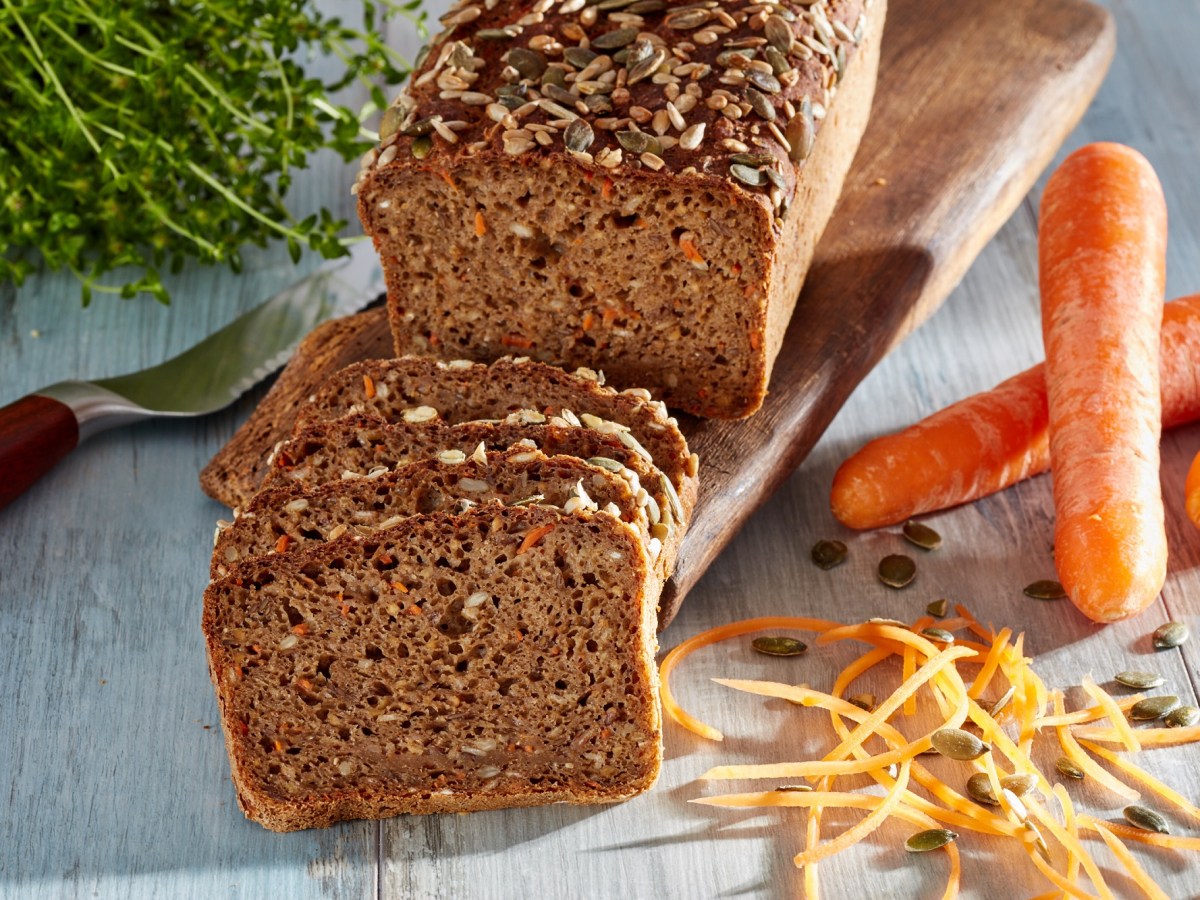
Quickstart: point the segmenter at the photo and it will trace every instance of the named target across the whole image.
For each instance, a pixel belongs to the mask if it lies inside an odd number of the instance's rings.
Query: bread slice
[[[788,319],[869,118],[886,10],[886,0],[811,0],[771,3],[702,3],[600,4],[463,3],[453,6],[405,90],[383,117],[380,146],[366,155],[358,181],[359,215],[383,262],[396,352],[490,360],[517,349],[540,361],[604,369],[618,386],[644,385],[673,407],[704,416],[741,417],[761,406]]]
[[[337,418],[352,412],[363,412],[394,423],[412,415],[415,410],[435,411],[442,420],[454,424],[475,420],[499,419],[528,410],[525,419],[536,422],[538,415],[565,417],[569,422],[613,434],[632,448],[647,454],[675,487],[685,519],[690,516],[697,490],[696,472],[698,462],[664,404],[652,401],[648,392],[636,389],[620,393],[601,384],[599,374],[582,369],[575,373],[528,360],[505,358],[486,366],[462,360],[447,363],[416,356],[396,359],[362,361],[333,374],[302,410],[297,421],[297,431],[315,421]]]
[[[244,507],[257,490],[266,471],[267,454],[276,444],[291,435],[300,404],[331,374],[351,363],[367,358],[392,356],[392,343],[384,309],[372,309],[355,315],[329,320],[313,329],[303,340],[279,377],[248,419],[200,472],[200,485],[205,494],[232,508]]]
[[[254,557],[298,552],[349,532],[367,536],[378,529],[391,527],[407,516],[437,512],[453,512],[497,502],[506,505],[534,504],[573,512],[579,509],[603,509],[635,527],[653,562],[661,555],[661,541],[652,535],[644,506],[639,504],[631,483],[619,474],[571,456],[547,456],[537,450],[521,448],[489,453],[478,448],[470,457],[458,450],[445,451],[440,458],[404,465],[371,479],[357,478],[327,483],[307,492],[296,488],[265,491],[257,495],[228,528],[218,530],[210,573],[213,580],[226,576],[233,565]]]
[[[246,564],[206,589],[202,624],[238,801],[246,816],[276,831],[326,826],[341,820],[565,802],[584,803],[623,800],[649,788],[658,774],[662,752],[655,665],[655,604],[638,538],[632,528],[604,513],[568,515],[542,508],[494,506],[455,515],[420,515],[366,537],[351,535],[290,555]]]

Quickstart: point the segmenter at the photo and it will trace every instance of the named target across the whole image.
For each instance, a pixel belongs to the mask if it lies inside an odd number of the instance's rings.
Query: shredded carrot
[[[1099,867],[1077,837],[1064,828],[1034,798],[1027,798],[1026,805],[1038,821],[1067,851],[1069,855],[1073,855],[1077,858],[1092,882],[1100,897],[1112,900],[1113,895],[1104,879]]]
[[[1089,816],[1079,815],[1080,825],[1093,828],[1102,827],[1123,838],[1166,849],[1189,850],[1200,850],[1200,837],[1190,837],[1162,834],[1119,823],[1097,820]]]
[[[612,199],[614,183],[611,178],[606,177],[602,184],[602,197],[606,200]]]
[[[962,603],[956,603],[954,608],[956,613],[968,622],[967,627],[982,640],[989,642],[993,642],[995,638],[995,630],[982,625],[969,611]]]
[[[408,593],[409,591],[408,587],[401,581],[396,581],[390,582],[391,587],[397,591],[403,593]]]
[[[275,546],[275,553],[286,553],[291,542],[290,535],[284,534],[279,537]]]
[[[1200,740],[1200,725],[1184,727],[1168,728],[1140,729],[1136,732],[1138,741],[1141,745],[1167,746],[1192,743]],[[1110,743],[1122,743],[1126,740],[1123,732],[1116,728],[1082,728],[1075,731],[1078,738]]]
[[[1034,722],[1037,728],[1065,725],[1069,726],[1087,723],[1105,718],[1109,715],[1108,711],[1099,706],[1091,706],[1073,712],[1040,717]],[[1138,693],[1115,701],[1122,712],[1127,712],[1131,707],[1144,698],[1144,694]]]
[[[1079,835],[1078,824],[1073,805],[1068,794],[1059,782],[1053,786],[1053,794],[1058,800],[1063,813],[1065,827],[1077,840]],[[1068,862],[1065,874],[1066,878],[1073,883],[1077,880],[1080,858],[1068,850]]]
[[[367,399],[373,399],[376,395],[376,388],[373,380],[370,375],[364,373],[363,378],[364,393]]]
[[[477,237],[482,237],[486,235],[487,231],[487,226],[485,218],[482,211],[476,211],[474,218],[475,233]]]
[[[584,314],[581,325],[583,332],[589,332],[595,323],[595,314],[591,311],[589,311]]]
[[[706,265],[706,262],[693,241],[685,237],[680,239],[679,245],[684,254],[685,258],[694,265],[699,266]]]
[[[1108,717],[1114,728],[1121,737],[1123,743],[1128,750],[1133,751],[1140,750],[1139,738],[1134,732],[1123,713],[1109,694],[1101,689],[1089,675],[1081,678],[1081,685],[1084,691],[1100,706],[1108,712]]]
[[[891,813],[899,804],[909,780],[911,760],[904,760],[901,764],[895,783],[885,796],[882,802],[863,819],[831,840],[812,849],[808,849],[794,857],[794,862],[799,868],[815,863],[859,842],[880,827]]]
[[[1085,753],[1067,727],[1060,725],[1055,729],[1064,754],[1089,776],[1113,792],[1129,801],[1137,801],[1141,795],[1097,764]],[[1056,691],[1052,695],[1056,715],[1064,712],[1062,692]]]
[[[1106,824],[1093,821],[1091,823],[1093,831],[1098,834],[1125,868],[1132,879],[1150,900],[1170,900],[1167,894],[1148,875],[1125,845],[1110,831]]]
[[[906,681],[911,678],[916,670],[916,650],[908,644],[904,646],[902,660],[902,680]],[[917,709],[915,691],[905,699],[903,706],[903,713],[906,717],[915,715]]]
[[[1112,764],[1159,796],[1176,806],[1180,810],[1195,819],[1200,820],[1200,809],[1191,803],[1179,793],[1137,765],[1113,752],[1088,741],[1082,741],[1083,746],[1093,753]]]
[[[516,555],[520,555],[537,545],[545,535],[553,531],[555,527],[553,523],[548,523],[532,529],[527,533],[516,551]]]
[[[501,337],[501,342],[504,346],[525,349],[532,348],[534,343],[532,339],[518,334],[507,334]]]
[[[1013,632],[1007,627],[1001,630],[994,640],[981,669],[967,694],[973,699],[978,699],[987,688],[999,664]]]

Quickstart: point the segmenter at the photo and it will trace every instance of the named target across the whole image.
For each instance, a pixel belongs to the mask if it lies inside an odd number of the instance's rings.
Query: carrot
[[[1039,268],[1055,516],[1055,565],[1068,597],[1084,614],[1101,623],[1132,617],[1155,599],[1165,581],[1167,548],[1159,472],[1159,441],[1162,418],[1159,385],[1160,335],[1165,274],[1166,212],[1162,189],[1149,163],[1137,152],[1117,144],[1091,144],[1070,155],[1048,181],[1043,197],[1039,227]]]
[[[861,530],[894,525],[918,515],[977,500],[1049,469],[1048,415],[1043,364],[1038,364],[993,388],[957,402],[902,431],[872,440],[842,464],[834,478],[831,501],[834,515],[846,526]],[[1167,429],[1200,420],[1200,368],[1194,364],[1200,357],[1200,293],[1172,301],[1163,307],[1160,371],[1162,427]],[[1200,524],[1200,467],[1196,468],[1197,506],[1193,520]]]
[[[1200,453],[1194,458],[1187,473],[1185,483],[1186,510],[1189,517],[1196,526],[1200,528]]]

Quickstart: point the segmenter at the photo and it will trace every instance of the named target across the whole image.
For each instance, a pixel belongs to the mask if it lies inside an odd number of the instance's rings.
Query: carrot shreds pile
[[[815,900],[819,890],[818,863],[863,841],[893,816],[923,828],[989,835],[1015,842],[1018,849],[1055,889],[1044,896],[1112,898],[1113,894],[1083,838],[1093,831],[1147,897],[1165,897],[1122,841],[1178,850],[1200,850],[1200,838],[1165,835],[1097,819],[1076,810],[1065,787],[1048,779],[1033,759],[1034,750],[1050,746],[1097,782],[1128,802],[1139,799],[1138,784],[1166,802],[1174,811],[1200,821],[1200,809],[1140,766],[1098,743],[1115,743],[1132,753],[1146,746],[1200,742],[1200,727],[1133,729],[1124,715],[1142,695],[1114,699],[1087,676],[1080,683],[1093,705],[1068,713],[1062,690],[1049,690],[1024,654],[1024,635],[984,626],[959,604],[957,619],[940,621],[939,629],[970,632],[980,641],[935,642],[919,632],[931,621],[924,618],[907,627],[886,619],[851,625],[799,617],[761,617],[714,628],[685,641],[666,654],[659,671],[665,716],[705,739],[723,740],[723,733],[684,711],[671,692],[670,675],[685,658],[700,648],[754,632],[782,629],[817,633],[817,646],[852,640],[870,648],[839,672],[828,692],[802,685],[755,680],[716,678],[715,683],[748,694],[785,700],[794,706],[827,712],[837,742],[822,758],[713,767],[701,777],[706,780],[807,778],[812,787],[707,796],[692,802],[720,808],[794,808],[806,810],[803,848],[792,861],[803,870],[804,895]],[[917,758],[933,748],[938,730],[971,728],[985,746],[982,757],[961,759],[966,795],[930,772]],[[901,684],[877,703],[846,695],[852,684],[866,673],[889,664],[897,668]],[[866,816],[838,834],[822,836],[822,811],[845,808],[865,810]],[[911,710],[936,719],[936,727],[914,738],[895,727]],[[960,857],[953,841],[945,845],[951,870],[943,898],[958,896]],[[883,795],[838,789],[838,778],[868,775]],[[966,785],[967,777],[979,772],[991,789],[986,806],[976,784]]]

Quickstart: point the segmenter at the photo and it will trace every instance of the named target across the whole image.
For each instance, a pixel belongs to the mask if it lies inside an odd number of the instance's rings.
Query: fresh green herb
[[[144,292],[168,303],[161,272],[179,270],[189,256],[206,263],[224,262],[239,272],[242,246],[284,239],[296,260],[305,246],[330,259],[347,253],[338,236],[347,225],[325,210],[298,221],[284,202],[296,169],[305,167],[310,154],[328,147],[348,161],[364,153],[377,137],[362,127],[363,119],[387,105],[381,84],[397,84],[408,75],[409,64],[385,43],[380,30],[389,19],[404,15],[424,31],[420,0],[360,0],[361,25],[323,14],[303,0],[0,0],[0,75],[5,122],[0,138],[0,281],[22,282],[43,260],[47,268],[71,270],[80,280],[85,306],[96,291],[131,297]],[[371,101],[357,114],[329,98],[354,81],[369,87]],[[322,79],[305,70],[304,64],[319,55],[337,62],[335,74]],[[119,285],[101,277],[118,269]]]

